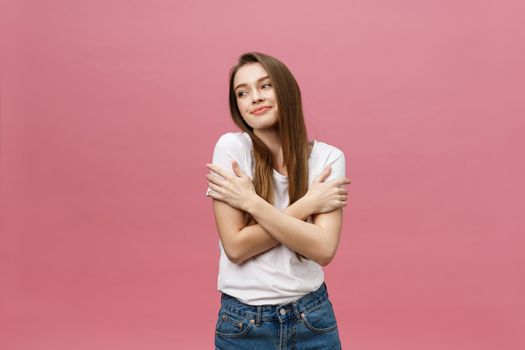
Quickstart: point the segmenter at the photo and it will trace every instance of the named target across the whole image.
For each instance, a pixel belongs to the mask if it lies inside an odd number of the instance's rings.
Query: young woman
[[[332,261],[337,249],[343,218],[342,211],[347,199],[346,185],[351,182],[345,176],[345,156],[340,149],[318,140],[308,142],[302,109],[300,89],[289,69],[276,58],[257,52],[250,52],[242,55],[230,72],[229,89],[229,104],[233,121],[243,131],[223,133],[215,145],[212,164],[207,164],[209,170],[207,195],[213,199],[213,207],[220,238],[219,244],[220,252],[218,290],[222,292],[215,333],[215,347],[220,350],[263,349],[341,349],[335,314],[328,296],[322,268]]]

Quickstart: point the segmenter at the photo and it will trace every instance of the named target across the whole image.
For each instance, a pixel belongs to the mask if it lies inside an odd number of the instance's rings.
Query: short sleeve
[[[215,146],[213,154],[212,163],[218,166],[232,174],[234,174],[232,168],[232,161],[236,160],[241,167],[242,170],[244,162],[244,152],[243,145],[238,138],[237,133],[229,132],[222,135],[218,140]],[[210,173],[215,176],[222,178],[221,176],[215,173],[210,170]],[[207,187],[206,195],[208,195],[211,187]]]
[[[327,182],[337,178],[346,177],[346,167],[345,156],[343,152],[339,150],[336,152],[331,152],[328,158],[327,162],[325,166],[331,165],[331,172],[329,176],[323,182]]]

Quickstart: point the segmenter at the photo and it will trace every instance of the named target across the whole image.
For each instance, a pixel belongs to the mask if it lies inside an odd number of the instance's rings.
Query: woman
[[[336,318],[328,296],[322,268],[332,261],[337,248],[343,219],[342,211],[347,199],[346,185],[351,182],[345,177],[345,158],[343,152],[334,146],[316,140],[308,143],[302,109],[300,89],[292,74],[284,64],[275,58],[258,52],[250,52],[242,55],[230,72],[229,89],[229,104],[233,121],[243,132],[227,132],[221,136],[215,146],[212,164],[207,164],[209,170],[207,196],[211,197],[220,238],[219,244],[220,254],[218,288],[222,293],[215,334],[215,349],[341,349]]]

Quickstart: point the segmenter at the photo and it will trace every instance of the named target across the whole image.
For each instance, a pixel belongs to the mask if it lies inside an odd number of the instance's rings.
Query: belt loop
[[[300,312],[298,308],[297,303],[295,300],[293,303],[292,301],[292,308],[297,319],[297,320],[301,320]]]
[[[261,322],[262,314],[262,306],[258,305],[260,306],[257,306],[256,321],[256,326],[260,326]]]

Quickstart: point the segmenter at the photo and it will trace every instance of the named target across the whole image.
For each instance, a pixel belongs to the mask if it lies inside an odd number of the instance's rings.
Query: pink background
[[[207,167],[219,134],[234,130],[227,107],[227,71],[241,53],[253,50],[274,55],[290,67],[301,87],[310,137],[335,145],[345,151],[348,177],[352,179],[341,242],[335,260],[324,270],[345,350],[520,349],[525,348],[524,208],[525,56],[524,7],[520,1],[400,1],[198,1],[44,1],[2,0],[0,12],[1,59],[0,122],[1,131],[0,158],[0,348],[4,350],[163,349],[211,349],[220,296],[217,291],[218,239],[210,199],[205,197]]]

